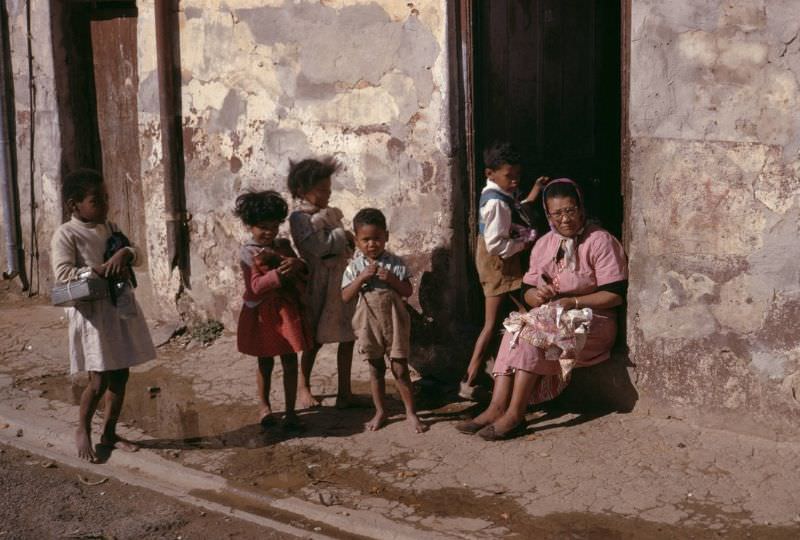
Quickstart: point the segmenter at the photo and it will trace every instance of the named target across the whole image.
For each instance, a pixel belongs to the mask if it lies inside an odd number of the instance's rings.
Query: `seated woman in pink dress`
[[[616,307],[622,305],[627,285],[627,262],[622,246],[610,233],[595,225],[587,224],[580,189],[572,180],[563,178],[550,182],[544,190],[543,199],[551,230],[536,243],[530,257],[530,267],[522,282],[530,287],[525,293],[525,301],[532,308],[555,301],[567,309],[590,307],[594,315],[585,345],[579,354],[575,367],[591,366],[609,358],[617,330]],[[523,340],[513,341],[510,333],[503,336],[494,368],[495,384],[491,402],[487,409],[474,419],[459,423],[456,428],[463,433],[476,434],[487,440],[500,440],[519,434],[524,428],[524,415],[528,405],[553,399],[567,386],[570,377],[562,378],[559,362],[545,359],[544,351]]]

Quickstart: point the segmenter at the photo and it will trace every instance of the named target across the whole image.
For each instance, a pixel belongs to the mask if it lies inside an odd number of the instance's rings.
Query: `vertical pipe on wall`
[[[0,205],[2,209],[2,219],[6,256],[6,269],[3,273],[3,279],[12,279],[18,276],[23,280],[23,290],[27,289],[26,276],[21,272],[22,260],[21,230],[18,214],[15,157],[12,146],[13,136],[13,91],[10,58],[10,44],[8,18],[5,0],[0,0]]]
[[[184,182],[185,172],[182,143],[180,48],[177,0],[155,0],[156,45],[161,127],[162,151],[165,177],[164,188],[167,235],[167,248],[171,269],[179,268],[182,286],[189,289],[189,232],[188,227],[189,215],[186,209],[185,187]]]

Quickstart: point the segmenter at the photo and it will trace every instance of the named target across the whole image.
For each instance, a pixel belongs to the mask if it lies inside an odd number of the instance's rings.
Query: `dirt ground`
[[[292,537],[223,515],[198,509],[154,492],[124,484],[113,478],[102,476],[102,469],[94,476],[32,454],[0,444],[0,539],[70,538],[75,539],[137,539],[250,538],[282,539]]]
[[[403,421],[399,400],[391,400],[394,415],[385,429],[369,434],[362,425],[373,413],[369,408],[340,411],[332,406],[335,390],[334,349],[323,348],[312,381],[315,391],[324,398],[324,407],[300,413],[307,429],[299,433],[286,433],[275,427],[265,431],[257,423],[253,360],[235,352],[235,337],[227,332],[206,347],[182,336],[159,348],[159,358],[132,371],[122,418],[126,435],[140,439],[145,449],[178,464],[224,478],[228,484],[283,500],[301,500],[342,517],[362,511],[418,529],[421,538],[432,532],[460,538],[516,537],[617,539],[638,538],[797,538],[800,534],[800,496],[796,492],[800,445],[699,428],[679,419],[650,417],[645,414],[582,415],[536,409],[528,415],[529,428],[521,438],[501,443],[488,443],[456,433],[452,424],[475,407],[432,391],[418,395],[421,417],[432,429],[424,435],[413,435]],[[10,386],[0,385],[0,402],[26,408],[38,399],[52,415],[71,425],[84,378],[67,375],[66,324],[63,312],[17,294],[6,286],[0,297],[0,379],[5,376]],[[368,389],[366,365],[354,365],[354,390],[366,396]],[[282,410],[280,371],[277,363],[273,386],[274,408]],[[196,515],[187,510],[185,528],[190,535]],[[29,458],[16,457],[14,466],[25,470]]]

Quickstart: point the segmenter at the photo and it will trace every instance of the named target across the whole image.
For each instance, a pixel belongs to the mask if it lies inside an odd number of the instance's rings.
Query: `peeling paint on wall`
[[[753,1],[736,3],[634,1],[632,21],[630,223],[631,284],[629,302],[629,341],[640,387],[650,398],[696,410],[745,413],[771,429],[796,431],[800,423],[800,405],[796,391],[800,362],[800,335],[797,331],[800,300],[800,179],[798,87],[800,72],[800,47],[796,17],[787,17],[793,3]]]

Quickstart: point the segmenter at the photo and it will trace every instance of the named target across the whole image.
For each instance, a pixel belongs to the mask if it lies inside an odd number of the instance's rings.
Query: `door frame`
[[[476,3],[480,0],[459,0],[453,3],[454,8],[449,15],[455,36],[450,45],[455,48],[450,54],[451,70],[451,83],[455,84],[452,99],[457,103],[451,104],[451,111],[460,117],[451,122],[453,146],[457,151],[457,165],[467,179],[454,186],[462,192],[454,200],[459,200],[468,207],[460,213],[464,215],[469,259],[475,258],[475,235],[471,232],[477,230],[477,187],[478,177],[477,156],[479,151],[475,146],[474,67]],[[620,156],[620,186],[623,203],[622,241],[627,250],[630,243],[629,221],[630,217],[630,201],[627,195],[630,191],[630,132],[628,123],[629,115],[630,69],[631,0],[620,0],[620,6]]]

